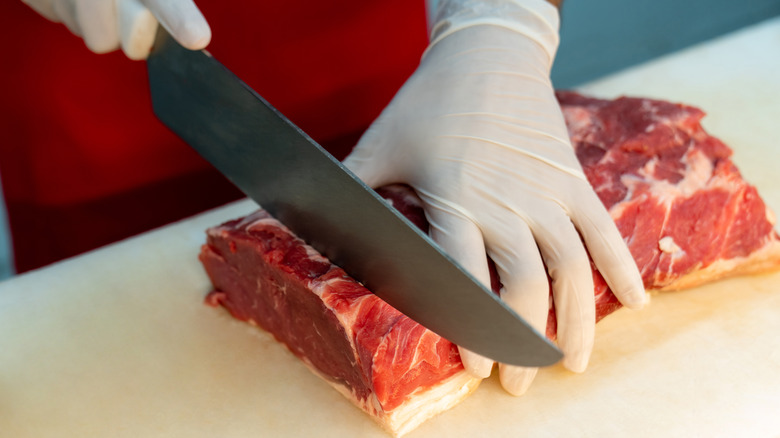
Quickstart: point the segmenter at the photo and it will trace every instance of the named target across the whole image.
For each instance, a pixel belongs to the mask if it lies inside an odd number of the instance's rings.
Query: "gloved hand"
[[[578,373],[586,368],[594,340],[595,315],[594,286],[586,248],[618,299],[629,308],[640,308],[646,299],[639,272],[613,221],[587,181],[575,155],[549,77],[558,42],[558,10],[542,0],[442,0],[429,45],[418,68],[346,158],[345,165],[373,188],[398,181],[410,184],[422,198],[433,240],[488,288],[490,284],[486,253],[495,261],[503,284],[502,299],[539,331],[544,334],[550,302],[547,273],[551,276],[558,326],[558,343],[564,354],[563,366]],[[514,395],[527,391],[537,369],[500,365],[501,384]],[[480,378],[490,375],[494,362],[462,349],[461,354],[467,370]]]
[[[202,14],[192,0],[22,0],[43,16],[53,21],[64,23],[72,33],[82,37],[90,50],[97,53],[107,53],[121,47],[128,58],[136,60],[144,59],[148,56],[155,37],[158,21],[184,47],[194,50],[206,48],[211,38],[211,30]]]

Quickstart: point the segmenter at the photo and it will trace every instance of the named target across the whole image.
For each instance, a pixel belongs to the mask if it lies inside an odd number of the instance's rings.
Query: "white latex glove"
[[[433,240],[488,288],[490,283],[486,252],[495,262],[504,285],[501,298],[541,333],[545,333],[549,304],[548,272],[552,280],[558,327],[558,344],[564,354],[563,366],[578,373],[587,367],[594,340],[595,313],[594,286],[586,248],[613,291],[625,306],[639,309],[646,299],[639,272],[613,221],[587,181],[575,155],[549,77],[558,42],[558,10],[542,0],[442,0],[432,32],[432,41],[418,68],[345,160],[346,166],[373,188],[398,181],[410,184],[422,198]],[[517,396],[527,390],[537,369],[500,365],[501,385]],[[461,349],[465,367],[478,378],[490,375],[494,362]]]
[[[192,0],[22,0],[43,16],[55,22],[63,22],[74,35],[82,37],[90,50],[97,53],[107,53],[121,47],[128,58],[136,60],[144,59],[148,56],[155,37],[158,21],[184,47],[194,50],[206,48],[211,38],[211,30],[202,14]]]

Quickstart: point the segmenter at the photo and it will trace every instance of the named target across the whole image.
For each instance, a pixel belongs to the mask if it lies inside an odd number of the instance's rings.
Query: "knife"
[[[322,254],[339,266],[396,309],[451,342],[502,363],[535,367],[553,364],[563,356],[558,349],[445,254],[430,238],[420,231],[321,147],[207,52],[186,50],[160,27],[147,64],[153,107],[157,117],[247,195]]]

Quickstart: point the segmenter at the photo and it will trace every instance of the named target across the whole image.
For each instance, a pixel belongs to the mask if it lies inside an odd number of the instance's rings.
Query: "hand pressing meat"
[[[491,286],[487,255],[495,261],[503,286],[501,298],[538,330],[544,334],[549,306],[549,277],[552,281],[558,324],[557,340],[564,354],[563,366],[578,373],[586,368],[593,345],[595,320],[594,289],[588,253],[621,303],[630,308],[642,307],[645,297],[639,272],[613,221],[590,186],[575,155],[549,77],[558,42],[559,17],[556,8],[541,0],[505,2],[446,0],[439,5],[430,43],[418,68],[363,137],[344,163],[372,188],[399,182],[410,184],[422,198],[433,240],[487,287]],[[524,394],[536,374],[536,369],[500,365],[501,384],[512,394]],[[468,371],[480,378],[490,375],[494,362],[461,349],[461,356]]]

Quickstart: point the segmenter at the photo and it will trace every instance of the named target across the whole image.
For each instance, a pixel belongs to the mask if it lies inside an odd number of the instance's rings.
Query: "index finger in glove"
[[[119,38],[117,32],[118,27],[116,9],[116,3],[112,0],[77,0],[75,3],[76,10],[75,11],[80,30],[85,43],[90,50],[96,53],[106,53],[115,50],[119,45]]]
[[[588,186],[578,197],[578,203],[579,209],[571,212],[573,221],[579,230],[591,256],[597,268],[613,292],[624,306],[636,309],[642,307],[646,299],[645,292],[640,274],[635,262],[616,225],[593,190]]]
[[[153,45],[158,23],[152,13],[137,0],[118,0],[119,30],[121,46],[123,51],[129,59],[135,60],[139,60],[147,58]]]
[[[143,4],[149,9],[163,27],[184,47],[191,50],[199,50],[204,48],[209,44],[211,37],[211,30],[205,18],[192,0],[142,0]]]

